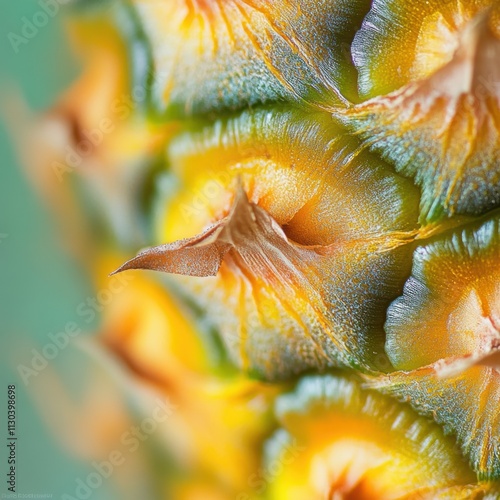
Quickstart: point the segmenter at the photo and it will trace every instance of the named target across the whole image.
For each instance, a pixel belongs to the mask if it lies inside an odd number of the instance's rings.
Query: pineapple
[[[88,73],[55,108],[66,126],[81,127],[97,118],[100,109],[119,109],[125,84],[133,103],[112,136],[87,157],[78,184],[97,201],[107,236],[98,239],[91,221],[88,237],[94,258],[87,263],[100,283],[105,262],[125,261],[114,271],[153,270],[159,273],[136,273],[125,294],[104,311],[99,343],[123,365],[132,379],[180,402],[175,421],[164,424],[161,443],[177,466],[160,471],[167,498],[309,499],[500,498],[500,12],[498,2],[489,0],[151,0],[121,0],[105,11],[72,14],[73,31],[89,46],[83,27],[110,34],[102,42],[107,58],[89,57]],[[67,163],[61,149],[51,157]]]

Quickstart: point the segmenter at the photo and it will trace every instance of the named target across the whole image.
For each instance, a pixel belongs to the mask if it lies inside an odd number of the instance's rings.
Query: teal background
[[[0,401],[0,499],[7,490],[5,475],[7,471],[6,418],[7,384],[17,385],[17,421],[19,438],[17,452],[17,493],[48,493],[59,499],[62,493],[74,493],[76,477],[84,477],[91,470],[90,465],[70,456],[58,443],[42,421],[30,395],[17,372],[13,354],[25,349],[27,362],[31,359],[26,342],[32,342],[29,348],[44,346],[49,332],[59,331],[67,321],[75,320],[75,306],[91,294],[87,280],[76,264],[61,248],[62,237],[51,216],[25,178],[9,134],[9,124],[15,117],[7,116],[1,111],[0,144],[2,164],[0,171],[0,234],[7,234],[0,241],[0,332],[1,336]],[[71,56],[61,24],[63,14],[61,10],[26,44],[20,46],[19,53],[15,53],[7,36],[9,32],[20,34],[23,15],[30,19],[40,9],[38,2],[31,0],[2,2],[2,11],[0,17],[0,78],[2,98],[8,97],[8,86],[16,85],[32,108],[42,110],[52,104],[60,93],[78,74],[78,66]],[[91,499],[104,499],[115,498],[105,484],[93,492]],[[78,378],[80,374],[78,366],[70,366],[67,375]],[[60,353],[62,359],[67,353]]]

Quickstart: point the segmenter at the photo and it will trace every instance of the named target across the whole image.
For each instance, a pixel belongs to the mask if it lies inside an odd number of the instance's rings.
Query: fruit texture
[[[76,183],[99,199],[100,238],[91,222],[88,237],[93,256],[111,255],[125,263],[107,268],[137,276],[121,300],[104,311],[99,341],[134,379],[181,402],[175,421],[166,424],[163,446],[172,452],[175,469],[159,473],[174,498],[286,498],[295,499],[500,498],[500,64],[500,13],[497,1],[353,0],[123,0],[107,11],[73,12],[73,28],[106,22],[121,34],[121,44],[102,42],[120,72],[109,72],[90,57],[88,73],[56,108],[71,113],[74,129],[99,118],[99,102],[125,102],[117,83],[128,87],[130,105],[114,135],[83,161],[93,166],[92,175],[82,175]],[[102,281],[95,258],[87,263]],[[82,94],[92,106],[76,100]],[[119,155],[133,145],[133,154]]]
[[[197,276],[216,276],[208,282],[195,277],[183,280],[201,306],[208,311],[242,368],[252,368],[267,378],[278,378],[310,368],[341,364],[358,366],[366,370],[378,363],[387,365],[381,336],[384,310],[401,285],[411,260],[411,249],[407,242],[415,237],[419,193],[408,180],[392,173],[386,164],[366,151],[357,151],[358,143],[326,115],[264,109],[258,112],[243,112],[237,119],[221,120],[197,130],[190,130],[172,141],[169,148],[173,191],[168,198],[159,200],[158,241],[183,240],[178,244],[155,247],[130,261],[121,269],[144,268]],[[196,208],[196,193],[214,191],[203,207]],[[280,196],[282,192],[293,194],[292,198]],[[203,234],[205,228],[216,221],[215,225]],[[199,234],[192,239],[184,240],[190,234]],[[361,192],[370,193],[358,198]]]

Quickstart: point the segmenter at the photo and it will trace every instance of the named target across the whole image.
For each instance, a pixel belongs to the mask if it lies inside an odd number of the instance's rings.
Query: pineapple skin
[[[128,368],[130,378],[186,403],[174,428],[187,439],[182,445],[166,427],[163,447],[174,452],[175,472],[164,474],[166,497],[187,498],[314,498],[351,493],[356,498],[499,498],[500,464],[500,211],[499,105],[500,19],[497,2],[372,0],[349,2],[345,0],[216,1],[212,0],[122,0],[111,11],[73,12],[70,22],[75,38],[91,55],[93,30],[110,29],[104,43],[110,58],[88,57],[87,72],[57,106],[80,118],[80,127],[94,122],[103,104],[118,109],[124,90],[136,98],[111,140],[83,161],[95,169],[77,180],[84,191],[99,185],[100,217],[107,223],[106,238],[99,239],[91,222],[88,237],[96,255],[113,255],[109,269],[90,261],[97,283],[111,270],[149,269],[173,274],[142,277],[132,285],[130,302],[104,312],[99,337],[104,349]],[[205,439],[199,416],[205,419],[213,439]],[[55,158],[64,167],[68,162],[61,150]],[[131,249],[152,247],[134,258]],[[189,441],[190,459],[181,456]],[[79,201],[83,219],[89,208]],[[221,442],[221,453],[211,452]]]

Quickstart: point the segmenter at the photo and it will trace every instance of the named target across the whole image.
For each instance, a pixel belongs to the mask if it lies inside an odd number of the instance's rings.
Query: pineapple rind
[[[233,2],[171,0],[167,3],[150,0],[130,0],[144,32],[148,34],[154,77],[151,83],[151,95],[153,103],[165,117],[176,118],[191,115],[218,116],[222,113],[260,104],[281,101],[312,104],[318,107],[344,106],[357,98],[355,69],[350,58],[349,47],[356,30],[369,6],[368,0],[308,0],[268,2],[264,0]]]
[[[309,113],[276,108],[245,112],[234,118],[218,120],[214,124],[190,128],[171,142],[168,155],[171,175],[167,196],[158,198],[158,242],[180,240],[202,232],[204,228],[225,216],[230,208],[239,179],[251,202],[265,209],[283,229],[288,238],[309,252],[317,246],[323,256],[312,260],[304,254],[304,262],[293,262],[303,277],[301,284],[273,282],[280,273],[268,279],[262,269],[250,269],[243,281],[238,270],[223,264],[218,277],[205,280],[186,277],[181,280],[221,332],[232,355],[239,365],[253,370],[267,378],[285,377],[308,368],[325,368],[324,353],[328,364],[351,364],[365,371],[390,369],[380,343],[384,338],[382,326],[388,304],[397,296],[408,273],[416,227],[418,192],[409,181],[390,171],[385,164],[368,153],[357,149],[357,142],[323,113]],[[267,260],[279,270],[285,261],[269,256]],[[294,319],[292,308],[301,319]]]
[[[429,419],[419,416],[412,409],[376,392],[363,389],[362,384],[356,377],[343,374],[311,375],[302,378],[294,390],[279,397],[276,402],[276,415],[282,427],[266,445],[266,462],[268,470],[272,470],[273,464],[285,462],[284,469],[273,481],[270,487],[270,498],[324,498],[333,481],[339,491],[349,492],[354,496],[356,491],[362,498],[405,498],[448,487],[467,484],[476,480],[452,438],[444,436],[441,428]],[[295,449],[299,450],[296,459],[289,464],[285,460]]]

